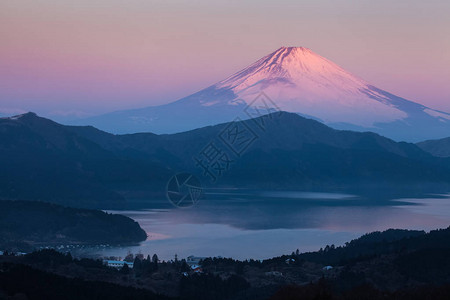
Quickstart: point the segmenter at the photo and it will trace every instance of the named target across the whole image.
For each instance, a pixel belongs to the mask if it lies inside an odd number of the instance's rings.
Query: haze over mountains
[[[379,190],[386,186],[411,189],[420,189],[430,185],[434,186],[433,192],[439,191],[439,187],[447,188],[450,181],[450,159],[433,156],[413,144],[394,141],[370,132],[365,133],[335,130],[317,121],[305,118],[293,113],[279,112],[267,116],[245,121],[220,124],[177,134],[161,135],[150,133],[115,135],[101,131],[93,127],[65,126],[30,113],[10,118],[0,118],[0,162],[3,170],[0,179],[0,199],[39,200],[80,207],[111,208],[124,207],[131,192],[138,193],[140,198],[149,201],[164,198],[166,184],[170,177],[179,172],[190,172],[196,174],[205,186],[218,187],[259,188],[269,189],[288,188],[318,190],[342,190],[349,187],[375,187]],[[213,144],[226,154],[229,161],[214,182],[194,159],[204,157],[205,148]],[[220,137],[231,126],[249,127],[256,137],[246,150],[237,154],[227,149]],[[266,121],[266,127],[263,131],[255,122]],[[215,173],[219,169],[211,168]]]
[[[348,129],[360,131],[372,131],[396,140],[414,142],[430,139],[446,137],[450,135],[450,114],[427,107],[391,94],[374,86],[343,69],[334,63],[303,47],[282,47],[272,53],[260,59],[246,68],[219,82],[196,93],[169,104],[138,109],[119,111],[95,117],[75,121],[75,125],[91,125],[111,133],[134,133],[139,132],[174,133],[231,121],[237,116],[244,118],[248,117],[242,112],[248,107],[262,91],[272,100],[278,109],[299,114],[322,122],[336,129]]]
[[[450,137],[445,138],[433,140],[429,140],[417,143],[418,146],[425,151],[430,153],[435,156],[440,157],[450,157]]]

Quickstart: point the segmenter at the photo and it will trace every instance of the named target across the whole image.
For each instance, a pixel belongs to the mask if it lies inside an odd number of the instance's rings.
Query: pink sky
[[[7,0],[0,2],[0,115],[31,110],[44,115],[72,114],[89,115],[121,109],[142,107],[170,102],[206,87],[245,67],[256,60],[282,46],[304,46],[329,59],[380,88],[425,105],[450,112],[450,1],[356,1],[218,1],[82,0],[74,1],[52,0]]]

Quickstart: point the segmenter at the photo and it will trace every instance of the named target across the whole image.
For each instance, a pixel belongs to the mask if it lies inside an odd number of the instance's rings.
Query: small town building
[[[126,263],[129,268],[133,268],[133,263],[131,262],[122,261],[110,260],[105,260],[104,259],[103,264],[109,267],[118,268],[118,269],[122,268]]]

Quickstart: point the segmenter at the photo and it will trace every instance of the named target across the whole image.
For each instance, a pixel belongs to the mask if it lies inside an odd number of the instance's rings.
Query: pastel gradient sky
[[[213,1],[89,0],[1,0],[0,5],[0,115],[32,110],[46,116],[71,115],[87,116],[120,109],[135,108],[166,103],[188,95],[221,80],[281,46],[304,46],[329,59],[378,87],[408,99],[439,109],[450,111],[450,0],[371,1],[365,0],[349,1],[329,0],[301,1],[297,0],[267,1]]]

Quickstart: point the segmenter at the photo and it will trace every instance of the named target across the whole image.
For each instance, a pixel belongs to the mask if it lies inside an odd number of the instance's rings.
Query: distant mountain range
[[[361,131],[371,131],[396,140],[416,142],[428,139],[442,138],[450,135],[450,114],[407,100],[384,91],[349,73],[334,63],[303,47],[282,47],[272,53],[260,59],[246,68],[219,82],[196,93],[169,104],[138,109],[120,111],[80,120],[74,121],[73,125],[92,125],[100,129],[113,133],[134,133],[139,132],[174,133],[231,121],[238,116],[244,119],[250,117],[246,110],[249,105],[264,105],[269,102],[272,107],[318,120],[334,128]],[[268,98],[264,104],[258,98],[262,91]]]
[[[81,207],[112,208],[123,207],[132,196],[143,201],[154,199],[164,199],[167,181],[177,172],[189,172],[197,175],[205,187],[242,187],[272,189],[287,188],[291,189],[336,190],[351,188],[376,187],[381,190],[386,186],[410,189],[425,187],[431,184],[447,188],[450,181],[450,159],[435,157],[413,144],[404,142],[399,143],[371,132],[358,132],[335,130],[317,121],[305,118],[293,113],[279,112],[258,118],[215,125],[177,134],[161,135],[146,133],[119,135],[110,134],[90,126],[65,126],[30,113],[0,120],[0,199],[40,200]]]
[[[429,140],[417,143],[418,146],[423,150],[435,156],[440,157],[450,157],[450,137],[434,140]]]

